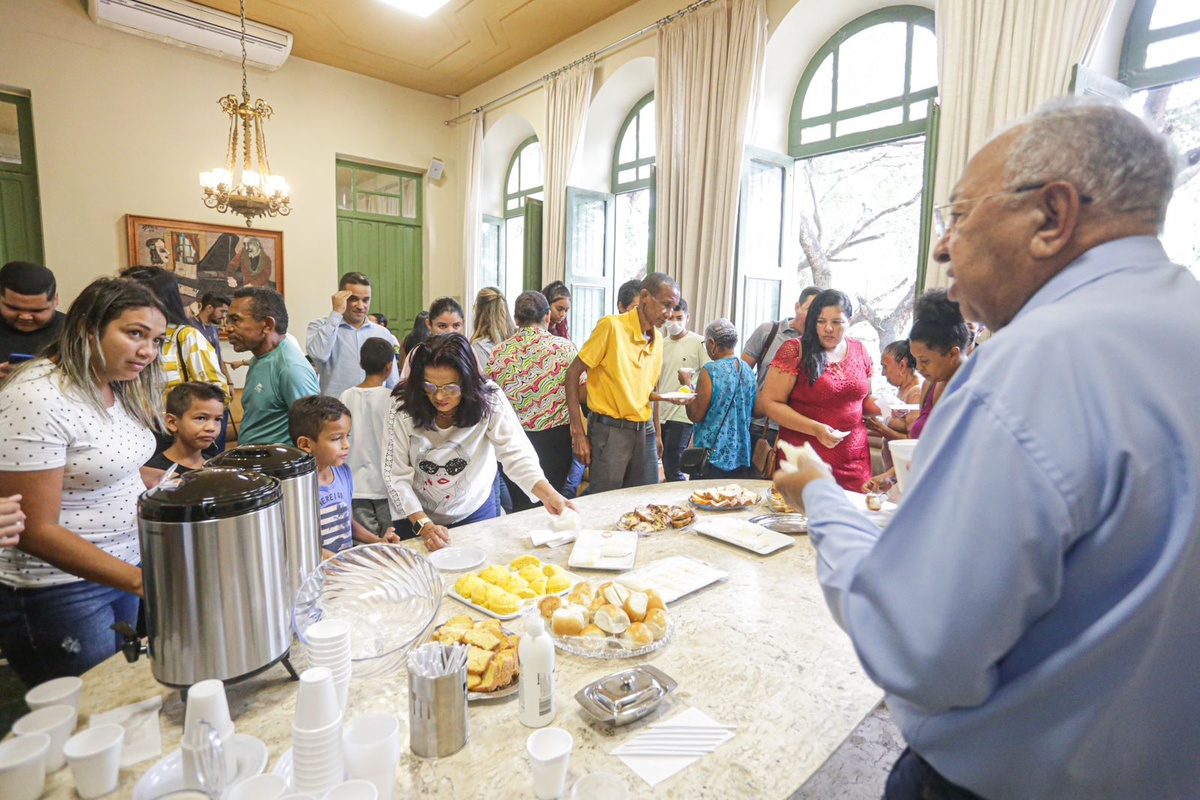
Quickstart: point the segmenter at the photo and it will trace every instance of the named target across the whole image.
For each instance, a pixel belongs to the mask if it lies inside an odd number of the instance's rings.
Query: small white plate
[[[696,523],[692,528],[699,534],[743,548],[760,555],[767,555],[793,545],[795,541],[790,537],[748,521],[739,519],[711,519]]]
[[[659,397],[663,399],[685,399],[690,400],[696,397],[695,393],[681,392],[675,391],[677,392],[659,393]]]
[[[139,779],[134,789],[133,800],[155,800],[166,797],[174,793],[185,791],[181,750],[175,750],[159,761]],[[246,734],[235,734],[231,744],[234,749],[237,771],[233,779],[227,782],[226,788],[230,789],[249,778],[262,773],[269,758],[268,748],[261,740]]]
[[[459,572],[469,570],[482,564],[486,559],[486,552],[479,548],[466,546],[452,546],[431,552],[428,559],[440,570],[444,572]]]
[[[634,531],[609,531],[587,530],[580,531],[568,560],[568,566],[572,568],[620,571],[632,569],[635,565],[639,535]]]

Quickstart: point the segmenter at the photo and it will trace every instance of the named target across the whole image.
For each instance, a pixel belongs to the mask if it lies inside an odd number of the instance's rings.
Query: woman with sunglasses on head
[[[383,466],[395,530],[404,538],[420,537],[430,551],[450,544],[449,528],[497,517],[501,509],[494,488],[498,460],[511,480],[532,498],[541,501],[549,512],[556,515],[572,505],[547,482],[536,454],[506,396],[495,383],[481,377],[470,343],[459,333],[433,336],[413,353],[409,379],[395,388],[387,427],[388,437]]]

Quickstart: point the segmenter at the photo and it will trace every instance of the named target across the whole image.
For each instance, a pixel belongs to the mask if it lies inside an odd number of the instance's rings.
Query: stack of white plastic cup
[[[297,792],[320,796],[344,781],[345,770],[342,745],[342,724],[343,718],[331,672],[326,667],[312,667],[301,673],[292,732],[293,754],[292,785]]]
[[[345,712],[349,684],[352,670],[351,657],[351,634],[349,624],[341,620],[331,619],[324,619],[312,625],[306,633],[309,645],[309,667],[324,667],[330,670],[337,694],[340,710]]]
[[[231,718],[224,686],[220,680],[210,679],[195,684],[188,690],[181,750],[185,789],[204,789],[199,776],[200,755],[204,749],[204,738],[214,730],[221,741],[224,769],[224,785],[231,784],[236,774],[236,758],[232,744],[235,728]]]
[[[363,779],[374,785],[378,793],[379,800],[391,800],[396,780],[396,773],[401,753],[400,722],[394,715],[384,712],[371,712],[357,717],[346,726],[343,738],[346,769],[351,779]]]

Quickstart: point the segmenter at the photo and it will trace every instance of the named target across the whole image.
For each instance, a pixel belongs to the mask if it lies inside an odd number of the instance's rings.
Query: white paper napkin
[[[539,546],[556,547],[570,543],[576,540],[578,533],[578,529],[566,530],[548,530],[540,529],[529,531],[529,536],[534,546]]]
[[[623,755],[618,757],[635,773],[653,787],[699,760],[703,756],[627,756]],[[659,723],[674,726],[688,726],[701,729],[710,728],[720,730],[722,726],[706,714],[693,707]],[[730,730],[720,743],[727,742],[735,736]],[[625,744],[635,744],[642,736],[629,739]]]
[[[122,769],[162,754],[162,743],[158,713],[162,706],[162,696],[157,696],[142,701],[93,715],[89,718],[89,727],[111,723],[120,724],[125,730],[125,737],[121,752],[120,765]]]

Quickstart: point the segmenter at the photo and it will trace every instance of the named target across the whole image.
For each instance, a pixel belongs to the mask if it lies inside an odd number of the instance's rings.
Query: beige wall
[[[97,275],[113,272],[126,263],[125,213],[221,224],[238,224],[238,219],[203,207],[197,173],[221,164],[228,125],[215,100],[240,88],[239,65],[98,26],[90,20],[82,0],[0,0],[0,86],[31,93],[47,263],[57,273],[65,302]],[[250,70],[250,93],[274,105],[275,116],[266,127],[272,166],[292,183],[295,209],[289,217],[257,221],[254,226],[284,231],[285,288],[293,329],[302,340],[306,322],[329,312],[329,297],[336,287],[335,157],[343,155],[424,171],[434,155],[446,161],[447,177],[436,184],[425,181],[425,299],[440,293],[461,293],[460,207],[457,154],[449,146],[443,121],[454,113],[454,102],[293,57],[275,73]]]

